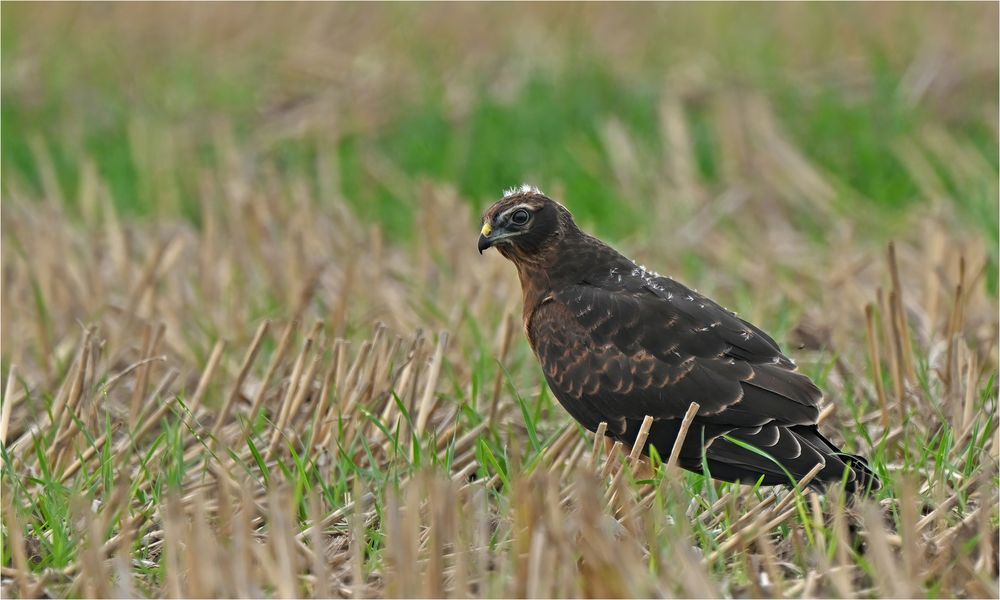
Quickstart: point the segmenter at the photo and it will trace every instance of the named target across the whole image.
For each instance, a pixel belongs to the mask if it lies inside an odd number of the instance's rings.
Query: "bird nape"
[[[477,249],[481,252],[493,246],[516,266],[523,293],[523,318],[530,345],[540,362],[551,390],[567,412],[591,432],[607,422],[607,435],[629,446],[634,443],[645,415],[654,418],[643,452],[652,444],[664,457],[673,447],[683,418],[692,401],[700,407],[679,450],[679,466],[720,480],[769,485],[791,485],[821,464],[812,484],[818,486],[844,481],[848,491],[878,489],[881,482],[864,457],[843,453],[817,430],[821,391],[787,358],[769,335],[704,296],[667,277],[646,270],[601,241],[579,230],[568,210],[533,187],[524,186],[509,191],[485,212]]]

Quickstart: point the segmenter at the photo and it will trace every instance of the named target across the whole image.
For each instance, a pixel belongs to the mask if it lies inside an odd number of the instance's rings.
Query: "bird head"
[[[502,198],[485,211],[478,246],[480,253],[493,246],[507,258],[516,262],[536,262],[544,251],[558,241],[572,222],[570,214],[562,205],[546,196],[536,188],[529,186],[523,186],[507,191]]]

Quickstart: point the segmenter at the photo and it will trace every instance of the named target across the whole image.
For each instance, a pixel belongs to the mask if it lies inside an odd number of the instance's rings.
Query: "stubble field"
[[[2,589],[5,597],[63,596],[475,596],[996,597],[998,593],[997,8],[993,4],[763,5],[4,5],[2,27],[2,411]],[[495,253],[477,254],[478,214],[509,185],[535,183],[574,212],[578,222],[636,260],[702,291],[768,331],[827,395],[820,428],[849,451],[868,455],[886,485],[871,499],[715,483],[655,461],[643,464],[579,428],[555,402],[523,337],[519,284],[511,266]]]

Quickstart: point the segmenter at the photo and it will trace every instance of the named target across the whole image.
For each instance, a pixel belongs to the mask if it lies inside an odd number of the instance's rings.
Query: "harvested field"
[[[607,6],[271,5],[3,5],[2,255],[2,589],[5,597],[363,597],[367,596],[998,597],[998,133],[996,5]],[[475,252],[479,213],[508,185],[532,181],[573,210],[581,223],[637,260],[704,292],[768,331],[827,395],[821,428],[845,448],[869,456],[886,486],[871,498],[719,483],[605,443],[576,425],[553,398],[524,339],[518,278],[506,260]]]

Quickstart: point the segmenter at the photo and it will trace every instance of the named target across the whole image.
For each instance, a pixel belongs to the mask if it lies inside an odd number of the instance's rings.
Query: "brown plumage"
[[[581,231],[566,208],[531,187],[512,190],[485,212],[478,250],[494,247],[517,267],[523,294],[523,320],[531,346],[540,362],[549,385],[562,406],[585,427],[594,432],[601,421],[608,423],[607,434],[630,447],[646,414],[655,418],[647,440],[665,457],[673,447],[682,418],[691,402],[701,405],[679,453],[679,466],[723,480],[779,485],[804,476],[818,464],[824,464],[816,479],[819,484],[846,480],[848,490],[879,487],[879,480],[863,457],[842,453],[817,430],[821,392],[782,352],[774,340],[758,328],[678,282],[645,270],[601,241]],[[745,447],[751,445],[771,456],[773,460]]]

